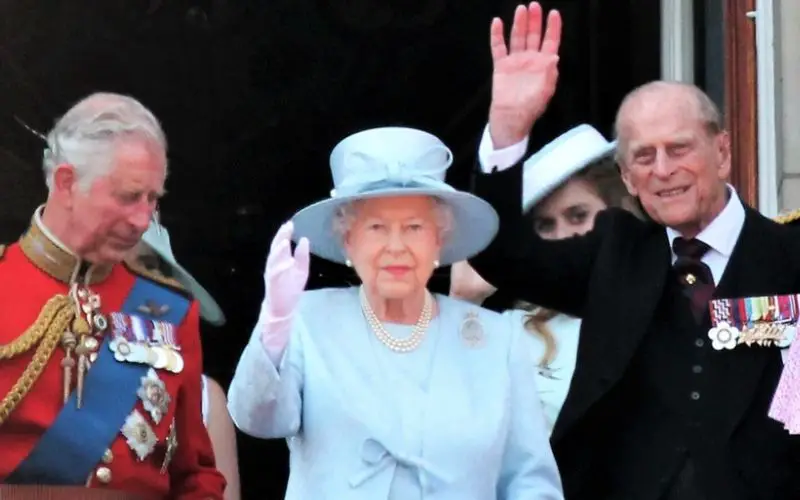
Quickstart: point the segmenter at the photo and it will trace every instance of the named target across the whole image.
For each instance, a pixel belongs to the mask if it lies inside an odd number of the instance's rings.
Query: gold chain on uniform
[[[29,351],[38,343],[37,347],[32,360],[9,392],[0,403],[0,427],[4,423],[10,414],[22,400],[40,376],[61,339],[63,332],[67,330],[75,316],[75,310],[72,300],[67,295],[56,295],[46,303],[35,322],[21,335],[9,344],[0,345],[0,361],[13,358]]]

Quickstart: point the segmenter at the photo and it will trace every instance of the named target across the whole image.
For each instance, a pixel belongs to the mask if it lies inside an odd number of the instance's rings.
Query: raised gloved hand
[[[261,332],[262,343],[273,362],[277,365],[288,342],[293,315],[308,280],[310,256],[308,238],[301,238],[292,256],[291,239],[294,224],[290,221],[280,227],[272,241],[264,272],[265,290],[265,297],[262,303],[258,326]]]

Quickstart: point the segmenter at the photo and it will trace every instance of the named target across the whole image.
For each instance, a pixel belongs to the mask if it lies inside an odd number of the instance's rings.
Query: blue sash
[[[3,482],[10,484],[83,485],[106,451],[117,437],[125,421],[138,401],[137,391],[150,367],[145,364],[118,362],[109,348],[110,337],[107,333],[98,353],[98,357],[85,377],[81,410],[76,408],[77,396],[74,391],[52,425],[45,433],[31,452]],[[190,299],[177,292],[138,277],[120,312],[150,320],[167,321],[179,326],[191,305]],[[164,306],[155,309],[154,304]]]

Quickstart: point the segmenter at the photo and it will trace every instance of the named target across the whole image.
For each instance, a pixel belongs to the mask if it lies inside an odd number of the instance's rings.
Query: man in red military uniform
[[[48,135],[43,164],[49,192],[47,202],[35,212],[30,228],[19,241],[0,251],[0,423],[0,483],[23,485],[83,486],[118,491],[148,499],[222,499],[226,481],[217,470],[201,411],[201,352],[197,304],[179,284],[124,260],[147,228],[165,185],[166,172],[166,140],[157,119],[135,99],[115,94],[93,94],[70,109]]]

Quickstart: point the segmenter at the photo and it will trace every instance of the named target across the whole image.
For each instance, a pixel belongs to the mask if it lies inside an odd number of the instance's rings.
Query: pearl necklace
[[[424,304],[419,318],[413,328],[410,337],[400,339],[393,336],[387,331],[377,316],[367,300],[363,287],[361,287],[360,292],[361,307],[367,321],[376,337],[385,345],[394,352],[405,353],[413,351],[419,347],[424,339],[432,317],[432,301],[430,293],[426,291]]]

